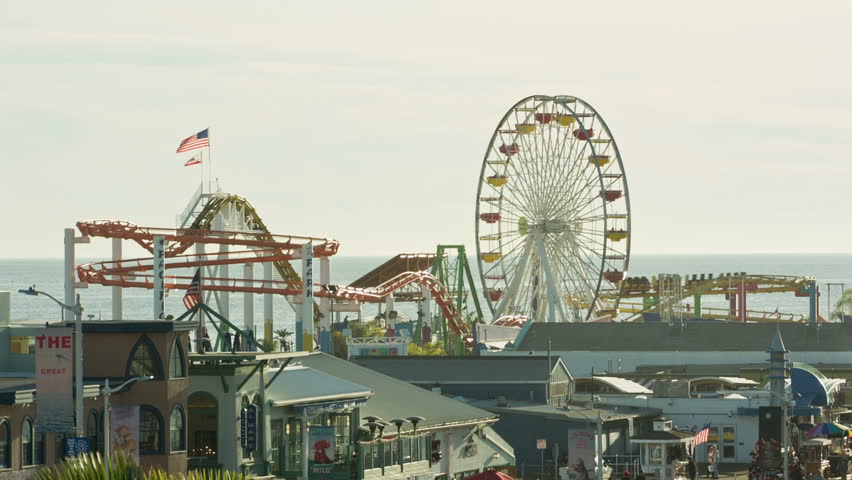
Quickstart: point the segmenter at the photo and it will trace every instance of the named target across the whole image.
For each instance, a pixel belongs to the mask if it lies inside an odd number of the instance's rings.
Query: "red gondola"
[[[535,116],[536,121],[542,124],[549,124],[553,119],[553,114],[549,113],[536,113]]]
[[[601,193],[605,200],[609,202],[615,201],[623,196],[623,191],[619,190],[605,190],[601,192]]]
[[[618,283],[622,281],[626,278],[626,272],[618,271],[605,271],[603,274],[604,278],[613,283]]]
[[[494,212],[490,212],[488,213],[484,213],[480,214],[480,218],[487,223],[495,223],[501,219],[501,217],[500,213]]]
[[[514,144],[508,145],[503,144],[499,147],[499,151],[504,154],[508,156],[512,156],[518,153],[519,151],[519,147],[518,145],[513,143]]]
[[[574,137],[580,140],[588,140],[594,136],[594,129],[586,129],[586,130],[577,128],[573,132]]]
[[[491,301],[497,301],[501,298],[502,294],[502,290],[489,290],[489,297]]]

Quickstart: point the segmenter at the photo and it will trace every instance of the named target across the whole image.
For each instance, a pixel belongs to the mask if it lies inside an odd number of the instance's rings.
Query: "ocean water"
[[[651,277],[662,273],[695,274],[746,272],[756,274],[798,275],[816,278],[821,289],[820,304],[822,315],[828,318],[829,284],[843,284],[852,289],[852,254],[753,254],[749,255],[632,255],[629,275]],[[59,259],[0,259],[0,290],[14,291],[34,286],[63,300],[63,261]],[[39,320],[52,321],[60,318],[60,307],[46,298],[29,296],[13,293],[11,312],[12,320]],[[331,283],[346,285],[390,258],[386,257],[334,257],[331,262]],[[796,297],[791,293],[753,294],[748,297],[748,309],[806,314],[808,310],[808,299]],[[94,285],[86,289],[78,289],[84,309],[84,318],[111,319],[111,288]],[[124,319],[151,319],[153,310],[153,297],[149,289],[124,289]],[[282,296],[274,296],[274,329],[285,328],[294,330],[294,312]],[[243,294],[230,293],[231,320],[238,325],[243,325]],[[185,311],[182,302],[183,291],[175,291],[166,298],[166,312],[176,317]],[[416,317],[416,304],[396,302],[395,309],[411,319]],[[263,295],[254,295],[255,313],[255,325],[261,325],[263,316]],[[725,307],[726,301],[721,297],[707,296],[702,301],[704,307]],[[833,285],[831,289],[831,302],[836,302],[842,291],[839,285]],[[374,315],[376,306],[365,306],[365,315]],[[481,297],[481,287],[478,283],[478,272],[474,271],[474,277]],[[79,264],[102,259],[78,259]],[[256,267],[255,278],[260,276],[260,267]],[[300,272],[300,264],[293,263],[296,270]],[[343,314],[354,319],[354,313]],[[232,267],[231,272],[242,270]],[[487,309],[483,298],[482,307]]]

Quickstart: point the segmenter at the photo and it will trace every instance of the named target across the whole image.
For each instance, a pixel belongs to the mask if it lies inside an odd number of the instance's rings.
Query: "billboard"
[[[111,423],[110,430],[112,453],[122,452],[133,458],[138,464],[139,458],[139,406],[113,406],[111,409],[110,419]]]
[[[574,473],[578,480],[585,480],[593,476],[595,453],[595,435],[592,431],[580,430],[569,431],[568,438],[568,459],[569,471]]]
[[[320,426],[311,426],[309,432],[309,444],[311,448],[309,455],[309,480],[331,480],[334,476],[335,446],[335,436],[334,427]]]
[[[74,417],[72,383],[72,328],[47,328],[41,330],[36,338],[36,406],[37,412],[36,427],[40,432],[67,433],[74,432]]]

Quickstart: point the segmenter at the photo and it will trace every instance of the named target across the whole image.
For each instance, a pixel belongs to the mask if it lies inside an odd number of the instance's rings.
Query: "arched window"
[[[32,420],[28,417],[23,419],[21,434],[21,452],[22,466],[29,466],[34,465],[34,429]]]
[[[5,418],[0,421],[0,468],[11,468],[11,432],[9,423]]]
[[[176,339],[174,343],[173,343],[169,366],[170,378],[181,378],[186,376],[185,357],[181,343]]]
[[[88,416],[86,427],[87,429],[87,435],[89,442],[90,451],[99,451],[99,439],[100,435],[99,422],[99,416],[97,410],[92,410]]]
[[[39,431],[37,426],[34,431],[34,463],[37,465],[43,465],[45,462],[45,432]]]
[[[208,392],[195,392],[189,395],[188,402],[187,422],[189,445],[189,456],[200,457],[205,457],[216,460],[218,447],[218,406],[216,398]]]
[[[163,452],[163,424],[162,417],[158,410],[151,406],[144,405],[140,407],[139,432],[139,445],[141,454],[158,454]]]
[[[184,412],[181,406],[177,405],[173,409],[170,416],[170,450],[173,452],[186,450],[186,424]]]
[[[128,361],[126,372],[126,377],[147,376],[152,376],[157,380],[163,379],[163,371],[161,359],[153,342],[147,336],[143,335],[137,342],[131,351]]]

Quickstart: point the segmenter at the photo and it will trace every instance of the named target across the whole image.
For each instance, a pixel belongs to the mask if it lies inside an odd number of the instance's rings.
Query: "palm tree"
[[[275,337],[279,340],[280,344],[280,349],[283,351],[290,351],[289,344],[287,338],[293,334],[285,328],[281,329],[275,331]]]
[[[852,321],[852,289],[846,289],[844,292],[840,300],[835,304],[835,308],[831,314],[830,318],[842,321]]]

